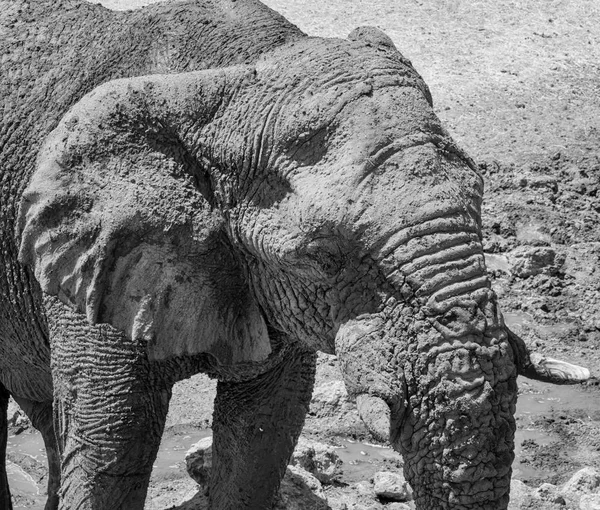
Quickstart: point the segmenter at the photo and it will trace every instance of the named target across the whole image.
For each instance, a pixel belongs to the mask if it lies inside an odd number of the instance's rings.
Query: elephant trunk
[[[403,454],[405,475],[413,488],[417,509],[504,509],[508,504],[515,427],[514,416],[517,392],[514,354],[487,278],[476,224],[469,228],[464,218],[445,216],[413,230],[409,240],[406,232],[396,235],[395,248],[383,253],[382,266],[387,267],[388,281],[394,290],[389,296],[383,309],[373,314],[363,314],[341,326],[336,337],[336,347],[349,392],[355,395],[361,416],[378,437],[386,437],[382,418],[390,417],[387,435],[395,449]],[[463,228],[455,228],[462,222]]]

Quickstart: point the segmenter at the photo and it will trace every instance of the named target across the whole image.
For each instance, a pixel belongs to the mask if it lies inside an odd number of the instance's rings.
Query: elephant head
[[[506,328],[486,271],[482,248],[480,209],[484,184],[472,161],[455,145],[433,112],[430,93],[419,75],[386,37],[372,30],[358,30],[347,40],[308,38],[272,50],[253,65],[177,75],[157,75],[110,82],[96,89],[73,108],[48,138],[21,206],[21,260],[31,265],[44,291],[59,296],[95,323],[107,323],[147,343],[149,355],[156,359],[200,353],[211,355],[217,367],[263,362],[279,348],[274,338],[286,337],[313,349],[338,354],[346,384],[369,428],[404,454],[406,475],[414,489],[417,508],[506,508],[509,495],[518,373],[557,382],[573,382],[589,377],[587,370],[529,354],[522,340]]]

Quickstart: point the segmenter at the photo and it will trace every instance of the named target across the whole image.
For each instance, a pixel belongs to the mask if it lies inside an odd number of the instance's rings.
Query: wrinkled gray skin
[[[385,34],[369,28],[356,29],[346,40],[309,38],[275,12],[252,0],[170,3],[128,13],[110,12],[95,4],[6,2],[0,14],[0,94],[3,99],[0,139],[2,249],[0,255],[0,507],[11,508],[4,464],[6,396],[11,392],[43,432],[50,458],[49,509],[142,509],[174,382],[201,370],[219,379],[214,418],[214,466],[210,488],[211,509],[270,508],[302,426],[312,390],[316,350],[338,354],[349,391],[369,429],[401,451],[419,509],[501,509],[507,507],[512,460],[517,374],[560,383],[586,379],[587,370],[529,353],[522,341],[506,328],[486,274],[481,242],[480,211],[483,183],[470,159],[454,144],[432,111],[429,90]]]

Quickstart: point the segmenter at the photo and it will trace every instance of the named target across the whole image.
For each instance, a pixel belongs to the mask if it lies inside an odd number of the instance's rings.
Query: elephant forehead
[[[386,76],[391,74],[409,77],[422,81],[408,60],[394,48],[374,48],[367,44],[361,42],[338,39],[307,38],[278,47],[256,62],[256,71],[259,79],[280,81],[283,77],[285,85],[297,86],[303,83],[307,89],[312,83],[318,89],[335,80],[334,84],[370,77]]]
[[[413,68],[396,50],[378,51],[361,43],[338,40],[310,39],[288,45],[274,52],[266,59],[258,62],[256,66],[258,85],[265,95],[273,98],[280,107],[282,117],[278,124],[279,136],[302,137],[303,131],[308,129],[317,130],[333,120],[346,105],[362,97],[372,95],[375,90],[388,87],[406,87],[418,89],[427,96],[427,87]]]
[[[226,138],[240,147],[247,145],[257,136],[264,142],[271,142],[270,146],[290,144],[295,141],[301,142],[332,122],[345,106],[359,98],[372,94],[374,90],[384,87],[407,87],[419,89],[422,94],[428,95],[427,87],[408,62],[395,50],[379,52],[361,43],[334,39],[328,40],[307,38],[278,48],[256,63],[254,70],[232,96],[230,107],[212,128],[222,127],[228,134]],[[236,127],[236,133],[230,134],[232,122]]]

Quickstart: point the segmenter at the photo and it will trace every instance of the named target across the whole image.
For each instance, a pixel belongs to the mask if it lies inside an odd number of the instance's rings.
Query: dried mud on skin
[[[600,30],[600,3],[595,0],[549,2],[545,0],[410,0],[403,2],[389,0],[324,2],[317,0],[265,0],[267,4],[312,36],[344,37],[357,26],[370,25],[383,29],[431,87],[435,110],[453,136],[479,164],[486,183],[483,212],[484,244],[486,252],[507,263],[490,269],[504,314],[524,318],[516,329],[527,341],[535,343],[547,354],[589,367],[594,377],[600,377]],[[535,476],[521,479],[534,488],[545,482],[560,484],[585,465],[600,468],[600,386],[595,378],[582,389],[583,396],[597,403],[594,411],[572,409],[567,413],[557,409],[516,424],[552,438],[548,441],[526,440],[520,446],[520,460],[535,469],[554,474],[543,479]],[[210,426],[214,386],[201,375],[176,385],[164,437],[171,438]],[[307,420],[305,436],[335,445],[342,437],[371,441],[351,404],[342,400],[332,408],[320,407],[317,400]],[[183,452],[172,474],[153,477],[147,504],[148,509],[179,508],[203,508],[203,499],[198,496],[184,506],[179,502],[192,498],[197,488],[184,471]],[[549,249],[555,254],[551,264],[543,266],[538,274],[520,278],[510,271],[512,254],[528,249]],[[316,386],[326,392],[339,385],[339,373],[332,358],[323,357]],[[512,502],[510,510],[566,508],[557,503],[523,500]],[[104,0],[104,5],[118,9],[136,8],[153,2],[142,0]],[[521,394],[538,393],[539,388],[520,378]],[[392,469],[382,463],[381,470]]]

